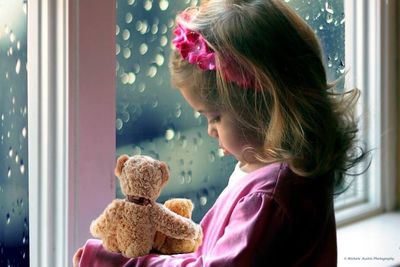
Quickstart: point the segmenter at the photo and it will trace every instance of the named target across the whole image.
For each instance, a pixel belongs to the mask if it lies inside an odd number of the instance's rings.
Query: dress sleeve
[[[272,197],[264,193],[253,193],[242,198],[236,205],[227,221],[227,226],[223,229],[223,233],[214,246],[209,246],[205,244],[195,253],[171,255],[159,255],[151,254],[134,259],[129,259],[125,258],[119,254],[106,252],[101,245],[101,241],[90,240],[86,243],[82,257],[80,266],[146,266],[150,267],[157,266],[182,266],[193,267],[208,266],[212,267],[231,266],[250,266],[252,262],[256,261],[259,256],[264,257],[274,250],[274,246],[281,241],[283,228],[287,225],[287,219],[284,212]],[[213,231],[212,226],[212,222],[210,222],[210,228],[205,234],[209,231]]]

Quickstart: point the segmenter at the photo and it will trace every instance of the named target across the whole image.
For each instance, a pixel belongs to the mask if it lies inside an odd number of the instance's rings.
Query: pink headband
[[[179,23],[178,24],[174,31],[175,37],[172,42],[181,55],[183,59],[187,60],[191,64],[197,64],[201,70],[216,70],[215,57],[215,53],[212,48],[210,48],[203,37],[199,33],[189,29]],[[222,73],[226,81],[234,82],[242,88],[258,88],[254,86],[254,78],[249,74],[233,67],[238,64],[231,60],[227,60],[224,65]],[[187,13],[183,13],[183,18],[187,20],[189,16]]]

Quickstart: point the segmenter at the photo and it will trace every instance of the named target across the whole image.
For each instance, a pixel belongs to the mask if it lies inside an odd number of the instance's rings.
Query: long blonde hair
[[[327,175],[332,183],[342,185],[344,174],[366,156],[363,149],[359,150],[355,147],[356,135],[358,130],[354,115],[354,107],[359,95],[359,90],[355,89],[342,94],[335,92],[335,84],[328,84],[322,58],[322,51],[318,38],[305,21],[281,1],[275,0],[211,0],[203,3],[200,7],[187,10],[191,17],[191,21],[177,19],[186,27],[201,34],[216,54],[217,71],[204,71],[182,59],[177,51],[172,52],[170,66],[173,85],[179,88],[185,88],[189,90],[197,90],[208,104],[217,106],[232,112],[243,130],[258,146],[251,149],[259,161],[267,163],[286,161],[294,172],[301,176],[312,177]],[[252,84],[258,88],[242,88],[235,83],[224,79],[223,70],[227,57],[237,71],[253,78]]]

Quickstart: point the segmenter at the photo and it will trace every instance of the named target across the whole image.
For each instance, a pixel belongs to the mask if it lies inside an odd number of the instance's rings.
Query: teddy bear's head
[[[144,198],[155,201],[157,199],[163,187],[169,179],[169,170],[167,165],[163,162],[152,158],[148,156],[137,155],[130,157],[126,155],[123,155],[118,158],[115,170],[115,175],[119,178],[122,192],[128,197],[130,196]]]

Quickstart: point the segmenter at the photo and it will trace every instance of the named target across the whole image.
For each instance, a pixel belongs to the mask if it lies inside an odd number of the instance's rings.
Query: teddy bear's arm
[[[114,201],[110,203],[99,217],[91,223],[90,227],[90,231],[93,236],[97,238],[102,238],[104,235],[108,230],[108,224],[112,221],[116,214],[115,214],[118,209],[120,205],[119,200],[112,200]]]
[[[170,237],[178,239],[197,239],[202,232],[201,226],[195,223],[191,220],[183,217],[174,213],[163,206],[157,203],[154,207],[153,212],[154,212],[153,216],[156,226],[157,230],[161,232]]]

